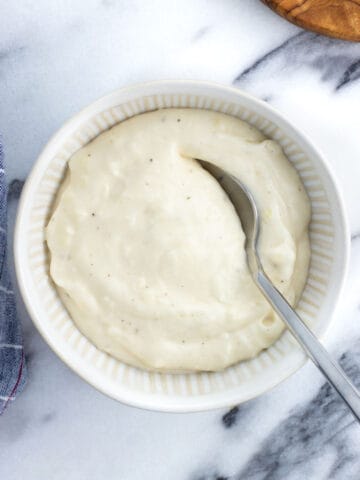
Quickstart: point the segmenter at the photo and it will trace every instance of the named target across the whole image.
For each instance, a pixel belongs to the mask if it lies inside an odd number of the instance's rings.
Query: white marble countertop
[[[11,193],[10,220],[13,224],[19,190],[40,150],[51,134],[71,115],[99,96],[121,86],[140,81],[164,78],[206,79],[235,85],[271,103],[307,134],[324,153],[335,172],[343,190],[353,238],[351,263],[347,286],[325,344],[360,385],[360,144],[359,140],[360,76],[360,45],[332,40],[302,31],[277,17],[257,0],[80,0],[76,1],[19,0],[1,5],[0,57],[1,93],[0,127],[5,145],[7,170]],[[360,428],[313,366],[309,364],[290,379],[266,395],[231,410],[192,414],[162,414],[130,408],[103,396],[73,373],[51,352],[30,321],[19,299],[19,308],[23,324],[28,380],[25,390],[0,419],[0,478],[10,480],[170,479],[175,480],[296,480],[313,479],[358,480],[360,476]]]

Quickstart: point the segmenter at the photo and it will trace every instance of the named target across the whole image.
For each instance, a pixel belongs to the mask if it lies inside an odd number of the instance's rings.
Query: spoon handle
[[[320,342],[309,329],[281,294],[274,286],[263,271],[258,271],[255,277],[255,279],[262,292],[285,323],[291,332],[318,368],[337,391],[354,415],[356,419],[360,422],[360,394],[359,392],[336,362],[335,363]]]

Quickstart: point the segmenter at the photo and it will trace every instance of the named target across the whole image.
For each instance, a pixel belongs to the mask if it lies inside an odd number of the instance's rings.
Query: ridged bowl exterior
[[[30,314],[40,332],[53,349],[67,364],[87,381],[104,393],[125,403],[145,408],[167,411],[196,411],[236,404],[257,396],[284,380],[305,363],[306,357],[287,330],[276,343],[252,360],[239,363],[221,372],[211,373],[167,374],[147,372],[124,364],[96,348],[76,327],[62,303],[49,274],[49,260],[44,233],[54,199],[68,161],[75,152],[102,132],[120,122],[140,113],[168,107],[186,107],[206,109],[225,113],[249,122],[270,138],[278,142],[301,177],[312,204],[312,216],[310,228],[311,250],[311,262],[307,283],[297,308],[298,312],[318,336],[322,336],[329,325],[344,279],[348,254],[348,234],[341,197],[326,163],[308,140],[267,104],[252,97],[237,89],[203,82],[181,81],[159,81],[118,90],[98,100],[68,121],[51,139],[39,157],[24,188],[19,208],[15,236],[15,257],[18,280],[22,294]]]

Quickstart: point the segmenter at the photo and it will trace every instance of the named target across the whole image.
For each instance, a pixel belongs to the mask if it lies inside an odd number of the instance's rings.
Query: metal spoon
[[[260,230],[259,213],[253,197],[249,190],[235,177],[214,165],[202,160],[198,160],[202,167],[215,177],[228,195],[238,213],[246,238],[245,245],[249,269],[256,284],[307,354],[341,396],[352,412],[357,420],[360,421],[360,393],[351,382],[337,363],[333,361],[329,354],[282,295],[276,288],[266,274],[262,266],[258,251],[258,243]]]

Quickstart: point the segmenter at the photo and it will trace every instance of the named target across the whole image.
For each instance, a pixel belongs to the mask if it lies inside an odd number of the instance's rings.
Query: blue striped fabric
[[[0,415],[4,411],[8,403],[12,401],[24,386],[26,373],[25,369],[21,330],[21,326],[16,314],[16,308],[14,292],[12,286],[7,261],[7,186],[5,176],[3,160],[3,149],[0,143]]]

